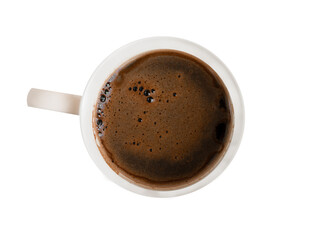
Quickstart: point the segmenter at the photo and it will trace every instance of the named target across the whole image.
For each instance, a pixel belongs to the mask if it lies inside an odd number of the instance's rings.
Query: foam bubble
[[[152,102],[155,100],[151,97],[148,97],[147,100],[147,102],[151,103]]]
[[[101,102],[105,102],[106,100],[106,96],[105,95],[101,95],[100,100]]]
[[[100,126],[102,126],[103,123],[101,119],[98,119],[97,121],[97,125]]]
[[[149,96],[150,94],[150,90],[145,90],[144,93],[145,96]]]

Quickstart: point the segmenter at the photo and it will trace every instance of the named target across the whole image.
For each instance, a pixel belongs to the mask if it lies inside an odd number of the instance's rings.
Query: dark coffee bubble
[[[155,93],[155,89],[151,89],[151,92],[154,93]]]
[[[102,120],[98,119],[100,120],[97,120],[97,124],[98,126],[102,126],[103,123]]]
[[[147,102],[151,103],[152,102],[155,100],[151,97],[148,97],[147,100]]]
[[[100,100],[101,102],[105,102],[106,100],[106,96],[105,95],[101,95]]]
[[[138,122],[142,122],[142,118],[138,118]]]
[[[174,98],[177,94],[175,93],[173,93]]]
[[[130,86],[129,88],[130,92],[132,89]]]
[[[143,91],[144,88],[142,87],[143,86],[139,87],[139,90],[140,92]]]
[[[149,96],[150,94],[150,90],[145,90],[144,93],[145,96]]]
[[[134,86],[133,88],[134,89],[132,90],[136,92],[138,88],[136,87],[138,86]]]

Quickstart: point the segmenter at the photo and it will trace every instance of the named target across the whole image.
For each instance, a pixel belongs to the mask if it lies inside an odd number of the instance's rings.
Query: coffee
[[[159,50],[140,55],[123,65],[112,74],[100,91],[94,111],[93,118],[93,126],[99,149],[108,165],[118,174],[132,182],[146,188],[167,190],[185,187],[199,180],[211,172],[221,160],[230,142],[233,129],[233,110],[229,94],[221,79],[212,68],[198,58],[183,52],[172,50]]]

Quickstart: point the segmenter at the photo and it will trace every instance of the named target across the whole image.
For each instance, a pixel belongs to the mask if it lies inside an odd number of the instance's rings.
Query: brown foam
[[[210,172],[219,162],[227,147],[231,137],[232,129],[232,110],[230,98],[226,88],[216,73],[206,64],[191,55],[181,52],[169,50],[162,50],[144,54],[134,59],[116,71],[110,78],[101,91],[94,113],[94,127],[100,143],[100,150],[110,167],[124,177],[144,187],[158,189],[168,189],[184,187],[198,180]]]

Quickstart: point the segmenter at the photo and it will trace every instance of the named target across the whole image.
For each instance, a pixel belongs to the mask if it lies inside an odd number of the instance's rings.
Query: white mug
[[[100,170],[111,180],[120,186],[133,192],[147,196],[158,197],[170,197],[177,196],[189,193],[199,189],[211,182],[227,167],[233,158],[239,146],[243,134],[244,124],[244,109],[242,97],[238,86],[233,76],[226,66],[213,54],[209,51],[201,46],[189,41],[177,38],[169,37],[153,37],[135,41],[115,51],[102,62],[93,73],[85,89],[83,96],[60,93],[36,89],[30,89],[27,100],[28,106],[68,113],[80,115],[80,121],[83,140],[88,151],[93,160]],[[219,164],[205,177],[191,185],[183,188],[172,190],[159,190],[147,189],[130,182],[112,170],[103,158],[99,150],[94,136],[92,124],[92,113],[100,90],[112,73],[122,65],[139,54],[159,49],[171,49],[185,52],[194,56],[200,59],[209,65],[219,76],[227,88],[232,102],[233,112],[233,132],[231,141]]]

